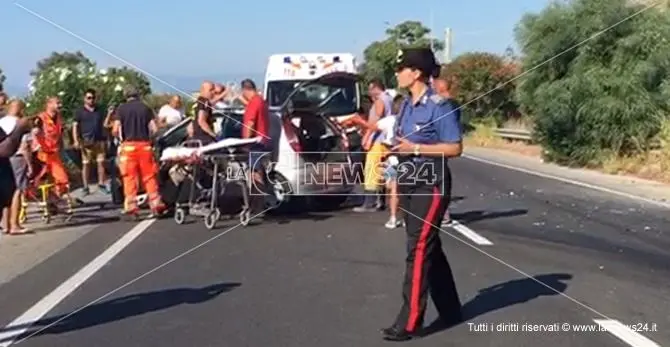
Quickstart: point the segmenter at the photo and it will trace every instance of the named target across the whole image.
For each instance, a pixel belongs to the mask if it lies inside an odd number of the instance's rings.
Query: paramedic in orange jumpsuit
[[[37,157],[46,167],[46,171],[49,172],[53,180],[57,194],[62,197],[68,195],[69,191],[69,178],[60,155],[61,145],[61,138],[63,135],[63,123],[60,113],[61,103],[58,97],[50,97],[47,101],[46,106],[46,110],[38,115],[35,121],[35,127],[33,130],[34,142],[38,150]]]
[[[113,134],[121,139],[119,150],[119,168],[122,178],[125,199],[124,204],[124,213],[135,216],[138,212],[136,201],[138,191],[138,179],[142,182],[147,193],[152,214],[161,214],[166,208],[159,194],[159,187],[157,179],[158,167],[154,157],[151,138],[157,129],[153,111],[139,99],[139,91],[133,87],[128,87],[123,91],[128,101],[116,108],[116,118],[112,129]]]

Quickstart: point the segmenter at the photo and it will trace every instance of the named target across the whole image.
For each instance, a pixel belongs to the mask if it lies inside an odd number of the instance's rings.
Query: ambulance
[[[264,90],[264,97],[270,108],[281,106],[292,91],[302,82],[312,80],[327,74],[335,72],[346,72],[356,74],[357,70],[356,60],[353,54],[347,53],[287,53],[285,54],[277,54],[270,56],[266,70]],[[343,87],[338,102],[355,104],[355,109],[359,109],[361,102],[361,93],[359,83],[353,81],[350,86]],[[338,122],[350,118],[354,114],[342,114],[334,117]]]

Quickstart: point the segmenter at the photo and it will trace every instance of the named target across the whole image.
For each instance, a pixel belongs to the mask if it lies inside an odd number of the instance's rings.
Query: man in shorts
[[[97,167],[98,189],[107,194],[110,192],[104,183],[106,176],[104,163],[106,158],[106,140],[104,128],[105,117],[100,109],[96,106],[96,92],[92,88],[85,91],[83,106],[75,112],[73,126],[73,130],[74,147],[81,149],[82,163],[82,172],[83,194],[86,195],[90,193],[89,184],[91,162],[95,160]]]
[[[266,102],[258,92],[255,83],[249,79],[245,79],[242,83],[242,95],[248,102],[246,106],[243,118],[242,137],[247,138],[259,137],[261,141],[250,149],[250,160],[251,178],[253,181],[252,187],[255,188],[253,193],[258,196],[252,197],[252,213],[257,214],[261,213],[264,207],[264,198],[261,193],[266,191],[265,183],[265,175],[263,162],[270,158],[267,154],[269,152],[271,144],[269,134],[269,125],[268,110]]]

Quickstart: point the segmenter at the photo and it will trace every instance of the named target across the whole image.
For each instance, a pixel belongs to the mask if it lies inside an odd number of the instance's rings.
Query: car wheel
[[[277,208],[283,205],[287,205],[290,200],[292,200],[292,189],[290,184],[284,176],[277,172],[272,172],[268,173],[268,178],[270,183],[272,192],[275,196],[272,198],[266,199],[266,208]]]

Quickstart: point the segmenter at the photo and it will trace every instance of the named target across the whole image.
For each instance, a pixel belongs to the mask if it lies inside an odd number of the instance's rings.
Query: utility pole
[[[444,59],[444,63],[446,64],[451,62],[452,41],[452,32],[451,28],[446,28],[445,33],[445,40]]]
[[[432,6],[430,9],[430,31],[431,29],[430,36],[430,48],[434,53],[434,16]]]

